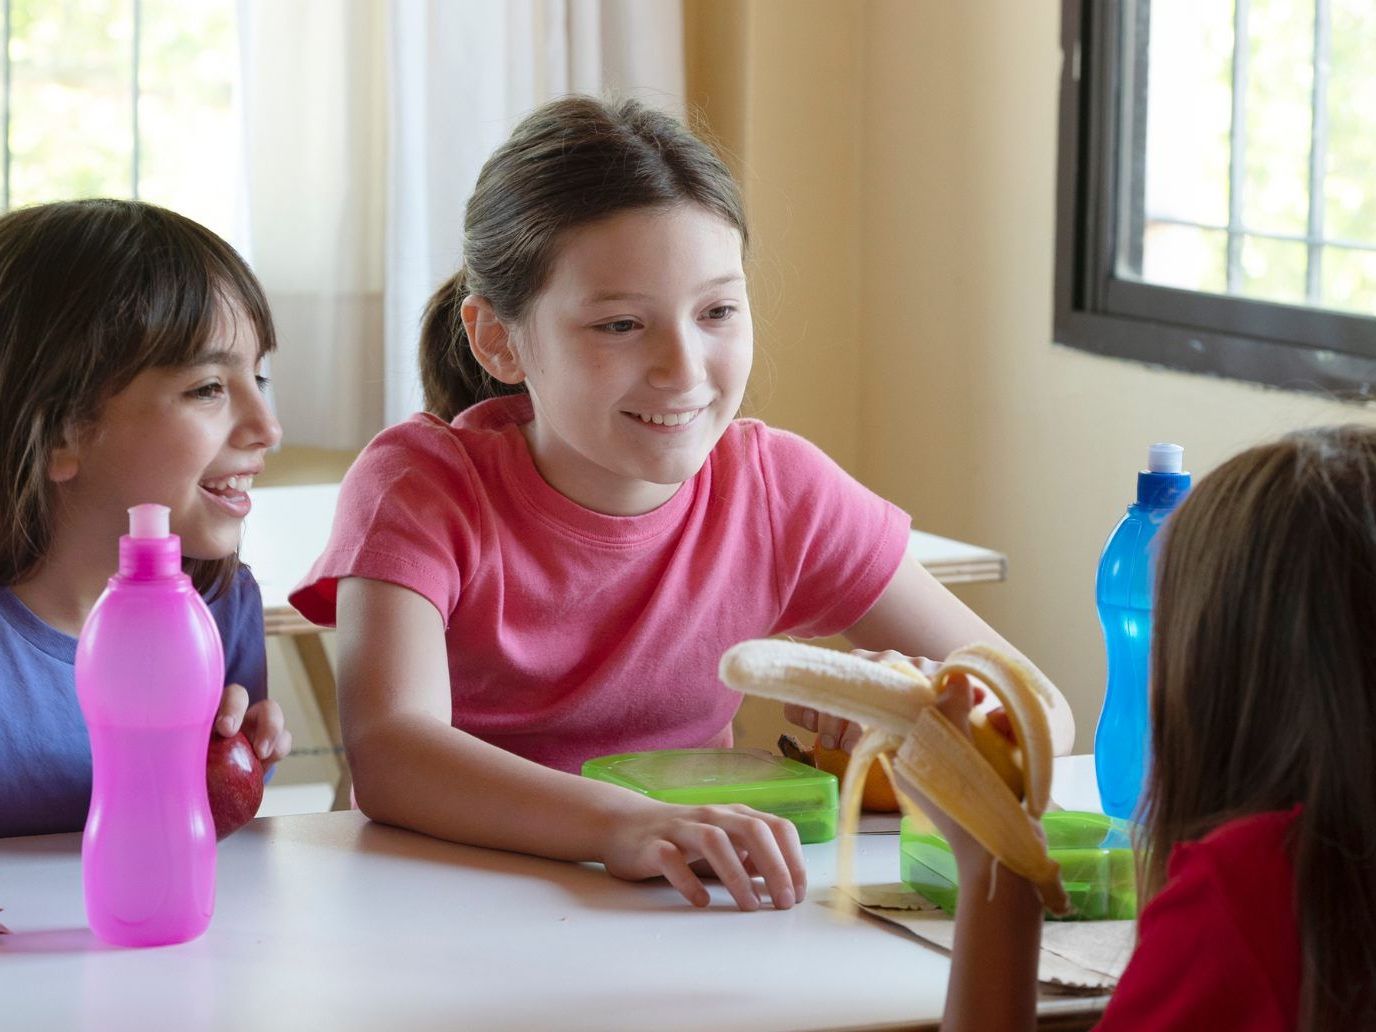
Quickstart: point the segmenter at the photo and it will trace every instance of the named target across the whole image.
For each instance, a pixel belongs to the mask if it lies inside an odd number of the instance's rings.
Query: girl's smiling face
[[[547,281],[527,317],[510,330],[512,368],[502,379],[523,379],[533,401],[534,420],[524,428],[535,464],[547,482],[574,501],[596,511],[618,515],[645,513],[672,497],[680,484],[696,474],[738,411],[752,363],[753,333],[743,268],[741,234],[725,220],[698,205],[685,204],[669,209],[624,212],[570,231],[563,237]]]
[[[247,320],[222,304],[214,333],[191,365],[147,368],[105,403],[95,425],[77,429],[69,442],[55,450],[50,467],[63,511],[109,527],[111,545],[127,529],[127,508],[152,501],[171,508],[171,530],[182,538],[183,554],[194,559],[219,559],[237,550],[243,521],[251,507],[248,492],[253,477],[262,471],[266,452],[280,440],[281,431],[264,398],[259,343]]]

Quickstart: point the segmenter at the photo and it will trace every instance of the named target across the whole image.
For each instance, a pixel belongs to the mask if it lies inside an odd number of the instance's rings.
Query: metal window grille
[[[1329,153],[1328,95],[1332,85],[1328,58],[1334,45],[1332,0],[1314,0],[1308,163],[1299,167],[1308,193],[1297,208],[1304,229],[1281,232],[1246,225],[1242,201],[1247,140],[1248,24],[1260,7],[1249,0],[1235,0],[1227,143],[1226,223],[1146,212],[1148,65],[1151,0],[1062,0],[1062,65],[1058,155],[1054,332],[1057,343],[1094,353],[1190,371],[1361,400],[1376,398],[1376,319],[1367,313],[1322,307],[1326,260],[1338,253],[1376,253],[1376,241],[1329,236],[1323,209]],[[1145,229],[1174,225],[1221,232],[1227,247],[1217,293],[1143,280]],[[1247,268],[1242,251],[1247,240],[1289,241],[1303,245],[1294,304],[1245,294]]]
[[[1145,211],[1146,126],[1150,1],[1144,0],[1135,6],[1133,21],[1125,26],[1125,50],[1133,59],[1124,65],[1125,145],[1121,154],[1126,181],[1132,184],[1131,196],[1124,198],[1121,258],[1124,268],[1141,275],[1144,231],[1147,225],[1177,226],[1220,232],[1226,239],[1226,293],[1241,294],[1243,282],[1242,249],[1248,238],[1306,245],[1305,302],[1315,306],[1322,305],[1323,259],[1327,248],[1376,253],[1376,243],[1326,236],[1324,220],[1325,173],[1329,148],[1327,107],[1332,31],[1330,0],[1314,0],[1310,110],[1311,128],[1308,162],[1306,231],[1302,234],[1264,230],[1247,226],[1243,209],[1248,141],[1247,102],[1250,73],[1249,49],[1252,0],[1235,0],[1231,65],[1231,111],[1227,224],[1179,218]]]

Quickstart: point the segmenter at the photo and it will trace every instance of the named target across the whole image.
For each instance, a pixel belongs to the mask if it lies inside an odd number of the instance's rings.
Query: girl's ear
[[[62,437],[53,448],[48,460],[47,477],[51,482],[59,483],[71,480],[77,475],[79,464],[78,450],[75,443],[77,434],[70,427],[63,431]]]
[[[485,298],[475,295],[466,296],[461,305],[461,316],[472,353],[481,366],[496,379],[507,384],[517,384],[525,381],[525,373],[508,327],[497,316],[492,306]]]

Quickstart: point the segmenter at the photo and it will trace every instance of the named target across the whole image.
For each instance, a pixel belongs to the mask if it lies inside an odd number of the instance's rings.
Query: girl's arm
[[[805,867],[795,828],[788,820],[736,806],[690,807],[662,803],[612,785],[546,768],[482,741],[451,726],[450,678],[442,617],[426,598],[401,586],[360,578],[345,578],[338,586],[339,704],[344,742],[359,805],[370,818],[458,842],[567,860],[603,862],[610,874],[634,880],[663,876],[694,905],[705,906],[711,897],[689,865],[702,860],[714,871],[743,910],[761,905],[750,873],[761,875],[774,906],[786,909],[805,895]]]
[[[911,556],[905,556],[892,580],[871,609],[844,634],[856,648],[876,651],[891,650],[911,656],[924,656],[939,660],[957,648],[975,642],[991,643],[1020,655],[1003,637],[939,582]],[[1058,690],[1056,703],[1051,709],[1053,749],[1057,755],[1065,755],[1072,748],[1075,734],[1074,721],[1068,704]]]
[[[951,847],[957,864],[960,885],[950,977],[942,1026],[943,1032],[1005,1032],[1035,1028],[1036,1020],[1037,977],[1043,907],[1033,885],[1002,867],[995,869],[990,853],[900,776],[901,789],[924,808]],[[939,708],[956,727],[967,733],[973,691],[964,676],[956,676],[938,701]]]

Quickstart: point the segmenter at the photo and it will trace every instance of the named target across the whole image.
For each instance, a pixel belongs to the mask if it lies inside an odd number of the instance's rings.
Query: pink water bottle
[[[181,568],[180,538],[169,533],[169,508],[148,503],[130,509],[130,532],[119,541],[119,570],[88,616],[79,637],[75,665],[76,689],[89,732],[93,763],[92,798],[83,838],[82,859],[86,911],[93,933],[112,944],[130,946],[164,945],[191,940],[206,931],[213,912],[216,838],[207,798],[206,757],[211,727],[223,688],[223,647],[209,609]]]

